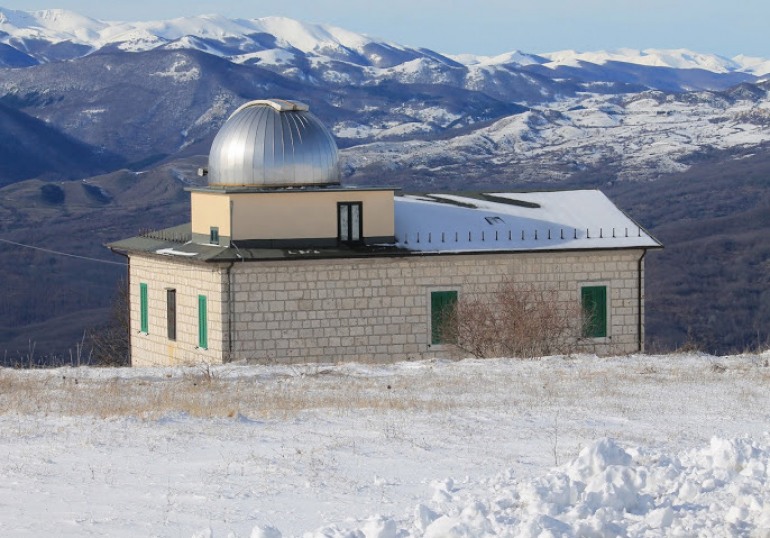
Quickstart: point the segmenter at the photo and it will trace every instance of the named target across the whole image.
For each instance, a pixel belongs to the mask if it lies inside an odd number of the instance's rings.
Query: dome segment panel
[[[263,100],[249,102],[237,109],[225,123],[214,139],[209,157],[208,181],[210,186],[278,187],[293,186],[339,184],[338,154],[336,144],[329,132],[316,116],[310,113],[306,105],[283,100]]]

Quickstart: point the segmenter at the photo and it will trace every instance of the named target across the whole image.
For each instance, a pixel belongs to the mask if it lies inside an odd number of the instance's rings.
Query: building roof
[[[661,247],[660,243],[639,225],[614,205],[603,193],[597,190],[578,190],[574,191],[499,193],[406,195],[398,199],[395,205],[395,233],[397,246],[413,251],[426,252],[468,252],[498,250],[515,251],[583,249],[650,248]]]
[[[337,146],[330,133],[317,117],[310,113],[307,105],[290,101],[273,99],[251,101],[238,108],[229,118],[216,135],[209,154],[208,181],[210,186],[281,187],[303,185],[317,185],[338,184],[340,180]]]
[[[465,253],[550,251],[555,250],[607,250],[631,248],[660,248],[661,244],[645,230],[615,206],[604,194],[597,190],[579,190],[575,191],[454,194],[414,194],[395,197],[395,243],[382,245],[293,248],[244,248],[192,243],[189,224],[149,233],[109,244],[110,249],[129,252],[138,252],[200,262],[328,258],[344,258]]]

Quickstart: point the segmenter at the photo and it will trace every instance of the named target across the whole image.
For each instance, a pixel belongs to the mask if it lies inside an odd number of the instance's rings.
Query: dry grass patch
[[[442,396],[437,399],[421,391],[401,391],[397,387],[405,385],[396,377],[387,379],[343,376],[309,378],[305,377],[288,377],[264,381],[251,378],[237,378],[227,379],[197,375],[167,378],[145,378],[117,377],[106,379],[79,377],[74,370],[68,374],[6,370],[0,372],[0,405],[5,413],[79,416],[156,418],[177,413],[203,418],[247,416],[255,418],[287,418],[310,409],[330,409],[340,412],[368,409],[396,411],[411,410],[434,411],[450,407],[452,401]]]
[[[609,359],[569,358],[539,361],[493,360],[418,363],[412,367],[350,369],[340,365],[322,369],[289,369],[278,367],[246,367],[172,370],[174,372],[97,369],[19,370],[0,369],[0,411],[5,414],[156,418],[176,414],[205,418],[247,417],[269,419],[288,419],[310,410],[324,410],[336,414],[356,413],[363,410],[386,413],[433,413],[504,409],[513,414],[599,409],[626,416],[644,408],[661,414],[682,412],[682,398],[707,408],[715,407],[714,394],[723,395],[729,406],[763,407],[769,403],[770,369],[759,360],[735,358],[717,361],[721,368],[712,368],[713,358],[683,360],[669,356]]]

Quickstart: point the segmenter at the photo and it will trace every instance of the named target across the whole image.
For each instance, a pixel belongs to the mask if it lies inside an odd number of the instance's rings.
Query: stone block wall
[[[222,363],[226,339],[226,318],[223,314],[224,300],[226,296],[224,268],[210,264],[190,263],[175,257],[130,255],[131,348],[132,366],[155,366],[179,364]],[[207,349],[198,348],[198,295],[205,295],[207,299]],[[176,290],[176,340],[169,340],[167,328],[167,292],[168,288]],[[140,332],[140,283],[146,283],[148,290],[148,333]]]
[[[259,362],[281,362],[391,361],[445,356],[452,351],[445,346],[430,346],[430,291],[457,290],[459,294],[492,294],[508,281],[538,289],[557,290],[559,300],[578,310],[582,285],[606,285],[609,299],[607,338],[579,340],[577,349],[602,354],[627,353],[640,350],[639,317],[640,313],[638,267],[642,250],[413,256],[400,258],[384,258],[247,262],[236,264],[232,270],[232,359]]]

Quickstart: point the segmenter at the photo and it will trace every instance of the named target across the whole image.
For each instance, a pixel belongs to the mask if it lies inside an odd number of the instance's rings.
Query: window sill
[[[587,337],[581,337],[581,340],[586,342],[599,343],[608,343],[612,341],[612,336],[596,337],[591,337],[585,336]]]

